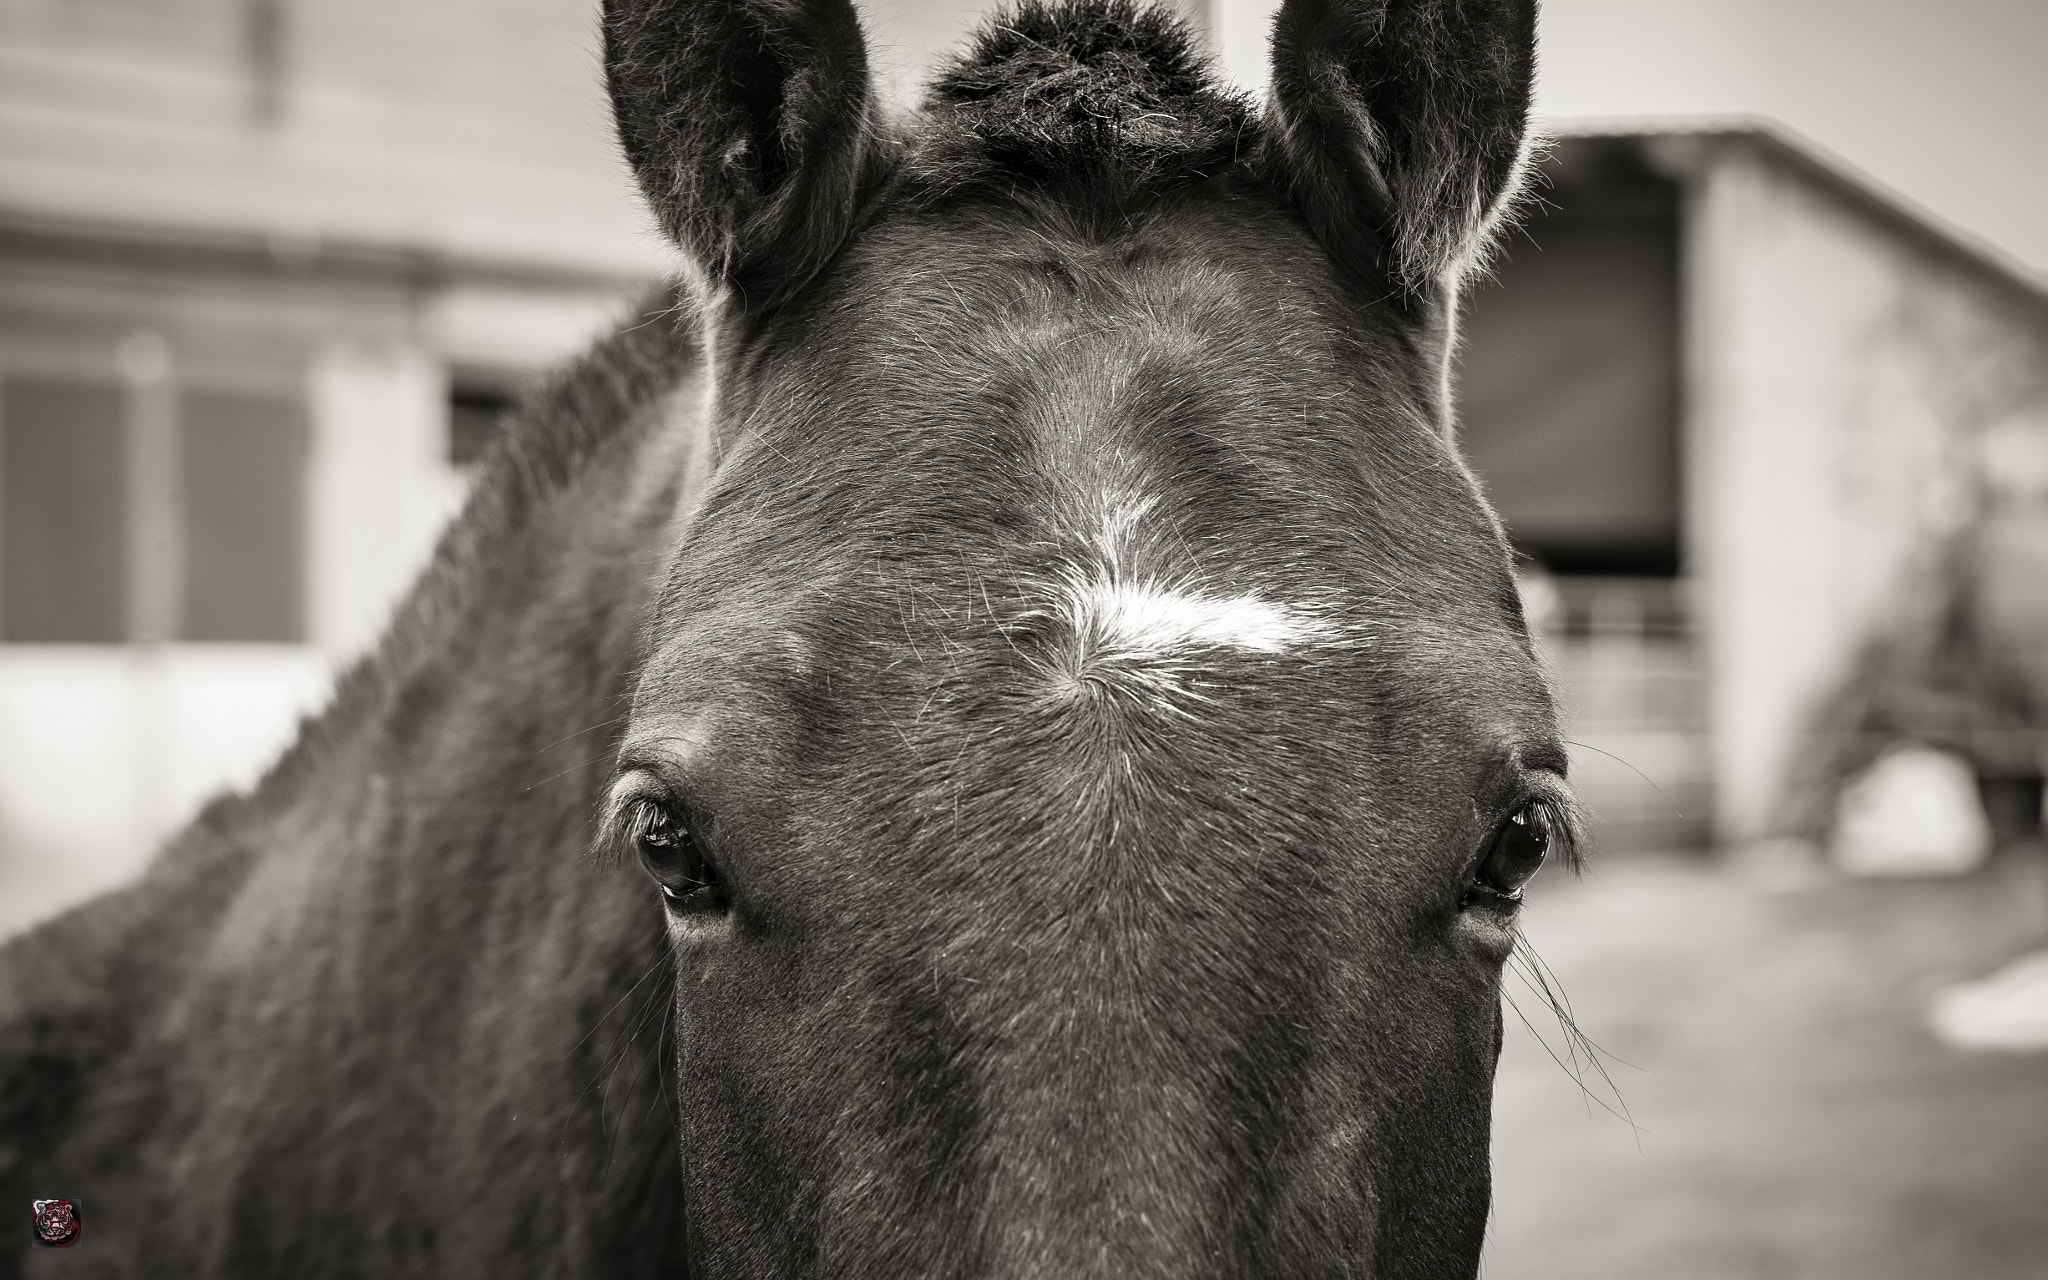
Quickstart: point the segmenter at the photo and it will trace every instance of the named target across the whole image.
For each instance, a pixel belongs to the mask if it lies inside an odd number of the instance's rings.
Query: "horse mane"
[[[911,170],[943,193],[1008,180],[1114,176],[1135,187],[1215,171],[1250,150],[1257,124],[1248,100],[1220,85],[1187,25],[1167,10],[1126,0],[1084,0],[1063,4],[1024,0],[983,20],[965,52],[938,70],[925,96],[926,127]]]
[[[252,791],[252,799],[292,789],[341,743],[381,714],[442,642],[486,577],[483,566],[494,550],[519,533],[547,498],[574,482],[584,464],[632,422],[639,411],[671,388],[701,354],[696,307],[681,284],[663,284],[647,292],[612,333],[516,403],[500,442],[486,454],[460,514],[443,529],[428,563],[396,607],[379,643],[338,677],[328,708],[302,722],[299,736]]]
[[[334,757],[369,734],[388,733],[431,697],[471,618],[507,587],[506,551],[610,444],[650,421],[649,409],[688,375],[700,355],[695,311],[678,287],[664,286],[649,293],[617,330],[526,398],[482,468],[461,513],[443,532],[429,562],[396,608],[380,642],[340,676],[327,707],[302,722],[296,740],[247,793],[221,793],[164,845],[141,878],[0,944],[0,1191],[29,1195],[37,1160],[58,1149],[86,1099],[103,1089],[102,1077],[119,1066],[207,942],[216,924],[273,843],[265,828],[302,801]],[[0,1253],[0,1275],[8,1274],[8,1254]]]

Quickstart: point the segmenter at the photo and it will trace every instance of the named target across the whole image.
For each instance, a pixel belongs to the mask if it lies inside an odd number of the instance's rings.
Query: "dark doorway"
[[[1672,576],[1679,571],[1679,194],[1675,184],[1649,170],[1634,139],[1575,139],[1560,143],[1538,186],[1543,205],[1509,241],[1495,265],[1495,279],[1471,290],[1463,317],[1459,391],[1463,446],[1519,548],[1559,575]]]
[[[501,437],[521,395],[525,379],[514,371],[463,366],[451,370],[449,412],[448,461],[460,470],[475,466]]]

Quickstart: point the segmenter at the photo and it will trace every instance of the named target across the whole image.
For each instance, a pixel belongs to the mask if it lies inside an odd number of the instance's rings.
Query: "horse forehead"
[[[1272,521],[1303,505],[1286,497],[1354,488],[1363,471],[1385,464],[1399,474],[1442,464],[1441,442],[1408,397],[1412,351],[1378,333],[1334,280],[1327,256],[1288,222],[1271,225],[1220,201],[1193,201],[1141,218],[1123,235],[1092,235],[1010,214],[958,229],[899,225],[865,245],[827,306],[826,379],[813,379],[813,420],[840,409],[840,422],[865,423],[880,447],[944,461],[1001,461],[1003,446],[1032,454],[1038,490],[1031,501],[1093,511],[1131,488],[1186,511],[1192,489],[1259,491]],[[1347,454],[1345,467],[1320,466],[1333,452]],[[994,486],[967,500],[1000,501]]]
[[[921,253],[913,238],[869,248],[825,308],[817,341],[791,354],[802,370],[781,421],[763,423],[786,458],[811,450],[835,466],[859,456],[874,491],[917,505],[935,496],[934,475],[951,484],[938,506],[1051,524],[1087,541],[1107,518],[1165,529],[1200,501],[1197,489],[1263,498],[1260,518],[1285,523],[1289,490],[1343,488],[1358,476],[1308,464],[1308,452],[1331,449],[1333,438],[1397,434],[1413,424],[1369,410],[1367,389],[1392,371],[1358,359],[1338,313],[1304,279],[1295,255],[1250,242],[1237,260],[1217,256],[1180,226],[1139,228],[1126,244],[1069,234],[940,235]]]
[[[918,220],[871,237],[848,274],[864,313],[860,322],[882,342],[910,341],[914,350],[943,358],[949,343],[966,343],[998,351],[1009,345],[1035,346],[1033,339],[1108,344],[1139,337],[1157,350],[1199,353],[1188,337],[1240,335],[1247,329],[1299,328],[1313,318],[1313,308],[1301,306],[1329,283],[1327,261],[1308,244],[1252,228],[1212,208],[1194,204],[1142,218],[1113,236],[1038,224],[1024,215],[998,216],[954,229]]]
[[[792,590],[774,609],[786,634],[862,638],[893,667],[948,656],[948,643],[996,644],[1046,661],[1045,685],[1076,695],[1108,679],[1158,690],[1187,660],[1275,660],[1361,647],[1371,639],[1361,608],[1393,570],[1342,550],[1359,542],[1355,520],[1399,522],[1399,513],[1370,511],[1369,468],[1384,465],[1438,484],[1442,446],[1391,397],[1370,392],[1397,372],[1362,358],[1312,281],[1328,264],[1272,237],[1239,236],[1226,219],[1159,218],[1118,239],[1049,231],[1020,222],[872,237],[824,296],[787,377],[757,410],[747,518],[790,536],[750,538]],[[776,668],[801,677],[826,671],[777,654]],[[844,664],[845,644],[825,639],[826,667]],[[921,648],[917,632],[930,625],[955,633]],[[758,600],[738,623],[758,633]],[[1217,230],[1230,253],[1207,252]]]

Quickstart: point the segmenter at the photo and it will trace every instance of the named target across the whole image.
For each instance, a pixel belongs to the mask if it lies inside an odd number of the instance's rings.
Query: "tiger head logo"
[[[34,1215],[35,1243],[45,1247],[67,1247],[77,1243],[81,1228],[76,1202],[69,1199],[47,1199],[33,1201]]]

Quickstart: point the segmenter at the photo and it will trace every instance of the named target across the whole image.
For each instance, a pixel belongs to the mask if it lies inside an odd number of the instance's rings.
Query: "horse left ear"
[[[749,311],[771,308],[801,287],[837,249],[851,226],[857,200],[878,150],[865,41],[851,0],[605,0],[603,21],[608,84],[623,149],[663,228],[714,283],[732,288]]]
[[[1283,181],[1328,249],[1348,266],[1412,294],[1426,291],[1483,255],[1495,228],[1512,206],[1527,166],[1527,126],[1535,53],[1535,0],[1286,0],[1273,23],[1270,126]]]

